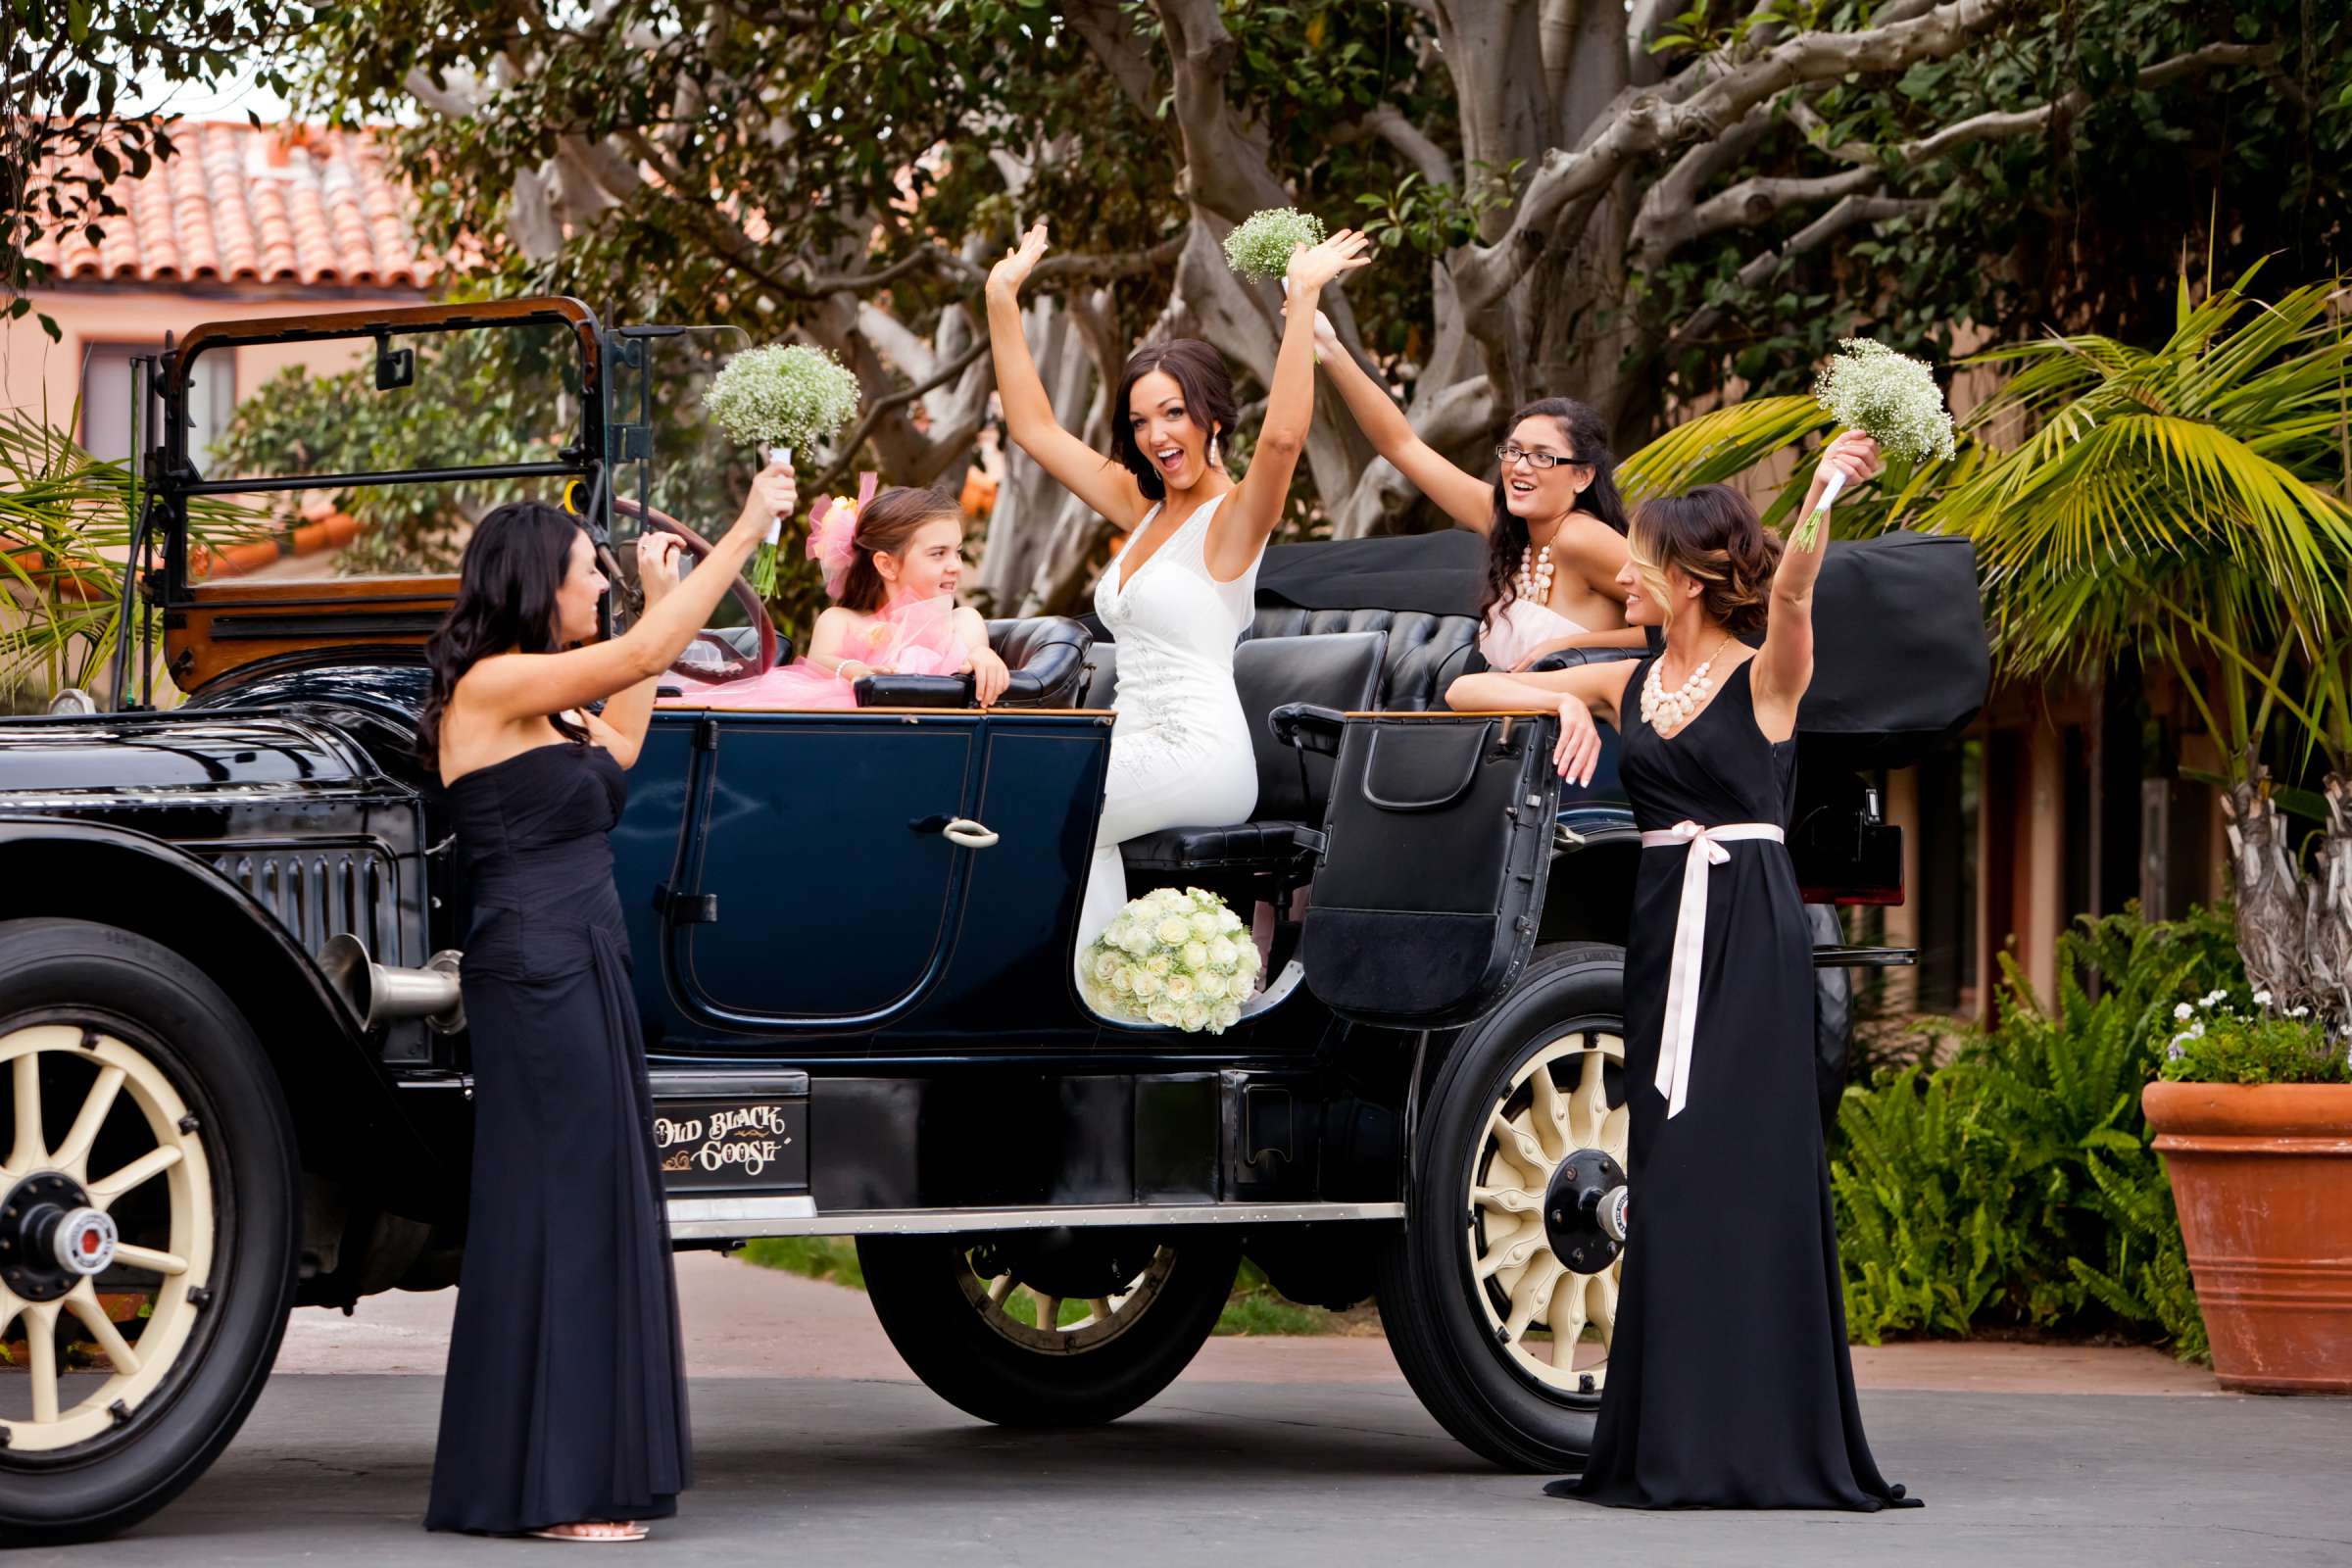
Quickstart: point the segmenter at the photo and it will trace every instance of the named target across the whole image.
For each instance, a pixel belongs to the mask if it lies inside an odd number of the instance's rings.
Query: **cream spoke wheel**
[[[0,1238],[10,1244],[0,1262],[0,1330],[12,1319],[21,1324],[28,1351],[23,1394],[10,1397],[0,1380],[0,1441],[11,1453],[33,1454],[69,1448],[103,1436],[137,1413],[170,1376],[189,1347],[209,1296],[216,1240],[213,1178],[197,1121],[173,1082],[143,1050],[102,1028],[39,1023],[0,1036],[0,1062],[7,1064],[12,1137],[6,1173],[8,1203]],[[89,1372],[64,1365],[60,1330],[96,1352]],[[119,1323],[108,1303],[128,1295],[144,1296],[139,1319]],[[64,1136],[51,1148],[47,1129],[61,1124]],[[93,1159],[109,1174],[88,1180]]]
[[[1552,1393],[1595,1396],[1606,1383],[1605,1351],[1613,1336],[1621,1257],[1612,1252],[1597,1272],[1581,1272],[1546,1222],[1546,1205],[1595,1150],[1623,1166],[1629,1113],[1622,1085],[1623,1042],[1613,1030],[1592,1027],[1565,1034],[1537,1049],[1515,1070],[1487,1117],[1484,1135],[1472,1149],[1466,1237],[1471,1277],[1493,1338],[1513,1369]],[[1603,1358],[1580,1369],[1576,1361],[1589,1337],[1598,1340]]]
[[[1134,1327],[1155,1301],[1174,1262],[1172,1250],[1159,1246],[1119,1290],[1101,1295],[1052,1290],[1021,1277],[1021,1267],[1002,1264],[993,1249],[976,1248],[957,1253],[963,1294],[993,1332],[1025,1348],[1054,1354],[1080,1353],[1110,1342]],[[1008,1308],[1015,1291],[1027,1295],[1033,1309],[1033,1322],[1024,1322]],[[1088,1314],[1069,1323],[1059,1322],[1064,1302],[1086,1300]]]

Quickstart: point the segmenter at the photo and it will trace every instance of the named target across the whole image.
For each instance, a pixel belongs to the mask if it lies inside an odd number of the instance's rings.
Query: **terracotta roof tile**
[[[381,151],[368,134],[296,125],[255,127],[241,123],[202,122],[174,125],[175,154],[142,178],[122,177],[111,189],[125,215],[104,221],[104,240],[93,248],[79,232],[43,239],[31,253],[66,277],[149,282],[211,280],[276,282],[320,286],[363,284],[416,287],[428,281],[436,267],[419,253],[404,215],[407,195],[388,172]]]

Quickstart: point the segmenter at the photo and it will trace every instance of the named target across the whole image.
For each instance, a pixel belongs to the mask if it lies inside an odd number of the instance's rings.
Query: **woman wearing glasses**
[[[1479,646],[1490,669],[1519,671],[1546,653],[1575,646],[1644,647],[1644,633],[1627,626],[1618,577],[1627,563],[1626,518],[1612,478],[1616,461],[1597,414],[1582,403],[1563,398],[1542,399],[1517,412],[1496,451],[1500,469],[1493,483],[1464,471],[1420,439],[1383,387],[1342,347],[1327,318],[1317,312],[1314,335],[1320,363],[1374,447],[1455,522],[1488,538],[1488,590]]]

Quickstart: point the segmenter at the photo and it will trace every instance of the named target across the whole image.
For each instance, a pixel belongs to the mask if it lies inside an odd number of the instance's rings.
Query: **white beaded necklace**
[[[1664,655],[1650,662],[1641,693],[1640,709],[1642,719],[1662,734],[1676,732],[1697,712],[1714,683],[1710,675],[1713,662],[1733,639],[1728,634],[1707,660],[1696,666],[1675,692],[1663,691],[1661,675]]]
[[[1538,553],[1532,542],[1523,548],[1521,561],[1513,577],[1517,598],[1547,606],[1554,573],[1550,544],[1546,543]]]

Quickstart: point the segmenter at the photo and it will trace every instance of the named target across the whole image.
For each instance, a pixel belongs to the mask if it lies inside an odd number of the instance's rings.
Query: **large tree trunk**
[[[2309,890],[2305,932],[2308,965],[2315,994],[2315,1010],[2340,1051],[2352,1051],[2352,776],[2330,772],[2324,785],[2328,815]]]

